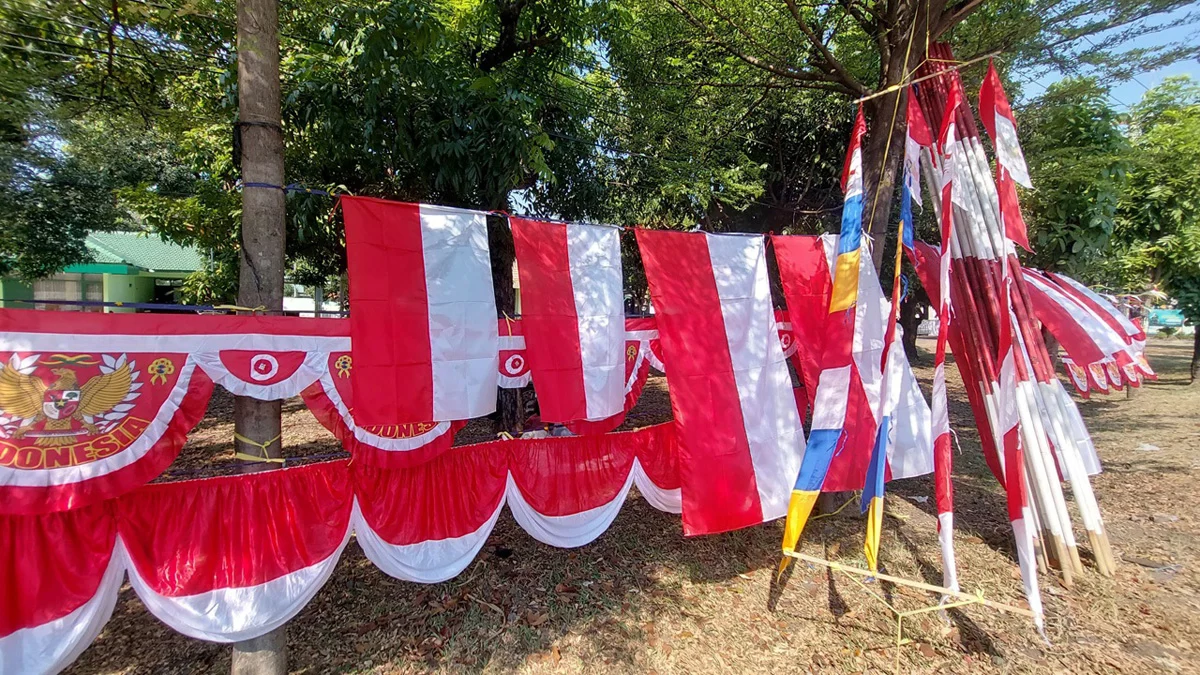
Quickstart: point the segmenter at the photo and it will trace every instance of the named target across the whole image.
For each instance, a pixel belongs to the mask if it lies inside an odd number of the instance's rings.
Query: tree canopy
[[[898,125],[888,126],[899,96],[889,89],[914,70],[927,40],[949,40],[962,60],[1000,50],[1006,76],[1045,68],[1115,77],[1197,53],[1194,43],[1130,50],[1131,40],[1153,34],[1186,3],[1164,0],[1041,0],[1033,3],[1004,0],[846,0],[831,4],[719,0],[292,0],[281,9],[281,78],[288,182],[310,188],[658,227],[814,232],[836,227],[841,198],[838,179],[856,97],[884,92],[867,102],[871,131],[867,159],[876,237],[894,223],[890,182],[900,155]],[[7,218],[0,240],[2,270],[34,279],[88,257],[81,239],[89,230],[146,229],[209,252],[213,266],[188,282],[192,300],[227,299],[236,273],[239,212],[233,6],[211,0],[38,0],[3,0],[0,4],[0,204]],[[1114,192],[1126,169],[1106,159],[1132,136],[1098,107],[1081,117],[1076,103],[1097,103],[1080,80],[1060,86],[1061,106],[1049,98],[1023,110],[1038,190],[1027,197],[1035,221],[1055,224],[1038,230],[1046,256],[1066,260],[1120,234]],[[328,196],[296,191],[288,197],[287,255],[292,280],[317,284],[344,271],[343,236]],[[1093,177],[1104,166],[1112,186]]]

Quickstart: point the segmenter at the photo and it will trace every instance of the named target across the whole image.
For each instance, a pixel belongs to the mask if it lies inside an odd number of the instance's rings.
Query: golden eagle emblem
[[[23,421],[12,433],[13,438],[20,439],[27,435],[36,437],[36,444],[40,446],[58,446],[73,443],[78,435],[95,435],[99,433],[93,418],[107,413],[120,404],[130,395],[135,373],[132,369],[132,364],[123,357],[113,362],[111,370],[79,382],[77,371],[68,367],[54,367],[49,371],[55,378],[48,384],[33,372],[33,358],[22,362],[15,358],[0,369],[0,411]]]

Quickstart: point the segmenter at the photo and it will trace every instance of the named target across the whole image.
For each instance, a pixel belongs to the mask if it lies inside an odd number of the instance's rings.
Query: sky
[[[1192,60],[1181,61],[1166,67],[1137,75],[1135,79],[1113,84],[1110,97],[1115,107],[1122,111],[1137,103],[1148,88],[1152,88],[1162,82],[1166,77],[1178,75],[1189,75],[1200,82],[1200,61]],[[1134,48],[1155,46],[1167,43],[1186,41],[1196,41],[1197,25],[1173,27],[1156,34],[1145,36],[1132,42],[1127,46]],[[1046,87],[1062,78],[1064,74],[1060,72],[1052,72],[1024,84],[1024,95],[1028,98],[1036,97],[1043,93]],[[1168,15],[1168,20],[1182,18],[1190,11],[1197,11],[1200,7],[1200,1],[1191,6]]]

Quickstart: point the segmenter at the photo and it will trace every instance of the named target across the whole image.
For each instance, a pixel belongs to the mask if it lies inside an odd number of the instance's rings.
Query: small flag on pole
[[[864,191],[862,168],[862,140],[866,133],[865,117],[860,103],[857,114],[841,179],[844,201],[831,300],[829,309],[830,313],[846,310],[854,306],[857,298],[859,262],[861,258],[862,222]]]
[[[1027,250],[1032,250],[1028,241],[1027,230],[1021,214],[1015,186],[1019,184],[1027,188],[1032,186],[1024,156],[1017,137],[1015,118],[993,62],[989,61],[989,68],[981,86],[979,111],[984,126],[993,140],[997,161],[996,178],[1001,216],[1006,236],[1014,242]]]

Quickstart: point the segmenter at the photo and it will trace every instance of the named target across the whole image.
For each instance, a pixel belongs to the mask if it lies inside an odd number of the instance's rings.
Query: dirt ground
[[[795,565],[779,584],[775,575],[782,524],[774,523],[718,536],[683,538],[678,517],[655,511],[634,492],[610,530],[588,547],[565,551],[537,543],[504,514],[480,557],[459,578],[429,587],[390,579],[368,562],[356,546],[348,546],[331,581],[288,627],[289,662],[297,673],[486,672],[988,672],[1123,673],[1200,672],[1200,510],[1194,497],[1200,468],[1200,386],[1186,386],[1187,341],[1151,341],[1147,355],[1161,377],[1127,400],[1123,393],[1080,403],[1106,470],[1093,480],[1119,563],[1116,578],[1106,579],[1088,570],[1068,592],[1050,575],[1041,576],[1051,646],[1045,646],[1026,619],[977,606],[949,611],[949,626],[932,613],[904,624],[910,643],[896,650],[893,618],[869,588],[902,609],[921,608],[937,598],[886,583],[863,586],[823,568]],[[959,377],[949,372],[952,423],[961,447],[956,456],[956,547],[962,588],[1005,603],[1023,604],[1003,495],[984,466]],[[229,672],[230,648],[181,637],[149,615],[127,585],[109,625],[69,672],[77,674]],[[893,575],[939,583],[941,572],[929,478],[889,483],[881,564]],[[226,472],[232,468],[231,399],[217,394],[207,416],[163,481]],[[802,551],[860,566],[863,521],[855,505],[810,524]],[[340,454],[340,447],[297,400],[284,403],[286,455],[311,461]],[[664,379],[654,377],[628,424],[638,427],[670,416]],[[492,432],[485,420],[463,430],[458,442],[485,440]],[[916,369],[929,389],[928,357]]]

